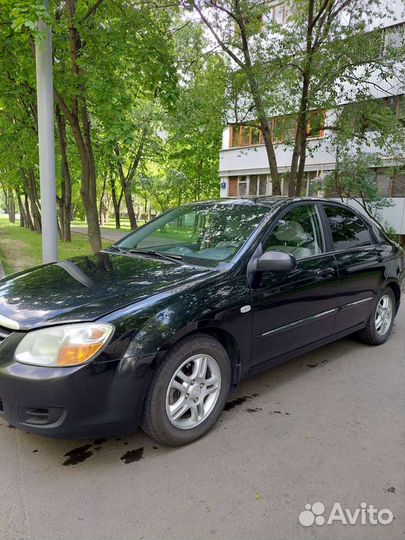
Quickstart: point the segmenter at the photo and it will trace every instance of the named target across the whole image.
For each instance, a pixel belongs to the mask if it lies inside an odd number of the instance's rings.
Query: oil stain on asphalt
[[[140,447],[140,448],[134,450],[130,450],[128,451],[123,455],[122,455],[120,459],[126,464],[130,464],[131,463],[136,462],[143,458],[144,447]]]
[[[106,439],[95,439],[92,444],[87,444],[73,449],[64,454],[65,460],[62,466],[70,466],[77,465],[84,462],[89,458],[94,455],[94,451],[98,451],[102,449],[102,444],[108,440]],[[144,446],[136,449],[128,451],[119,458],[126,464],[136,462],[143,458]],[[122,444],[128,445],[127,440]]]
[[[92,447],[91,443],[83,446],[75,448],[66,453],[65,456],[67,458],[63,463],[64,466],[69,466],[84,462],[87,459],[93,455],[93,452],[89,449]]]
[[[255,394],[243,396],[239,397],[227,402],[224,407],[224,411],[228,411],[231,410],[237,406],[239,406],[246,402],[246,401],[258,396],[257,392]]]

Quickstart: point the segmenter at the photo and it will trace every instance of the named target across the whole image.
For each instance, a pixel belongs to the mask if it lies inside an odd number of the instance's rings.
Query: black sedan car
[[[354,332],[366,344],[380,345],[389,337],[400,300],[401,282],[404,276],[404,254],[400,247],[387,238],[379,225],[346,205],[326,200],[269,197],[253,199],[227,200],[190,204],[167,212],[96,255],[40,266],[0,280],[0,414],[11,424],[24,430],[55,437],[82,438],[135,431],[138,426],[157,441],[171,445],[183,445],[203,435],[216,423],[229,395],[241,380],[292,357]]]

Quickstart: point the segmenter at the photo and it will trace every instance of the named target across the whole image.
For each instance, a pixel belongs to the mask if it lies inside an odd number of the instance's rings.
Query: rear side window
[[[356,247],[367,246],[372,244],[369,228],[367,226],[359,216],[350,210],[336,206],[324,206],[325,211],[331,231],[335,251],[338,250],[348,249]]]

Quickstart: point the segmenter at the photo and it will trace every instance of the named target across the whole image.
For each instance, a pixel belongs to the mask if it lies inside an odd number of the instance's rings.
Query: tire
[[[201,437],[213,427],[220,415],[226,402],[229,393],[231,380],[231,366],[229,358],[225,349],[217,340],[205,334],[195,334],[176,344],[163,360],[152,381],[146,397],[141,425],[143,431],[157,442],[171,446],[180,446],[191,442]]]
[[[381,345],[387,340],[391,332],[393,325],[397,308],[396,303],[395,295],[390,287],[386,287],[378,296],[369,319],[366,327],[358,332],[357,335],[358,339],[362,342],[371,345]],[[385,315],[382,321],[380,313],[385,309]]]

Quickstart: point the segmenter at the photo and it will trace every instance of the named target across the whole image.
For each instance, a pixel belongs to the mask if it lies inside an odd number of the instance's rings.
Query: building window
[[[266,195],[267,193],[267,175],[249,175],[249,195],[255,196]]]
[[[325,111],[312,111],[308,113],[307,132],[307,138],[320,138],[324,137],[325,115]]]
[[[405,197],[405,170],[403,170],[395,173],[392,178],[391,183],[391,197]]]
[[[230,127],[230,147],[234,147],[249,146],[259,144],[263,144],[263,139],[261,130],[259,128],[252,126],[239,126],[235,125]]]
[[[231,126],[230,131],[230,145],[231,147],[235,147],[239,146],[239,139],[240,131],[239,127],[235,126]]]
[[[405,46],[405,23],[400,23],[383,29],[383,55],[393,49],[399,49]]]
[[[254,126],[245,126],[230,125],[230,148],[241,147],[264,144],[262,131],[258,128]],[[294,140],[297,132],[297,115],[286,115],[284,116],[274,117],[271,122],[272,139],[273,143],[279,143],[290,142]],[[321,138],[325,136],[325,120],[326,114],[324,110],[308,112],[307,131],[308,138]]]
[[[401,123],[405,124],[405,94],[400,95],[392,96],[384,98],[384,105],[388,108],[395,114],[396,118],[400,120]]]
[[[282,25],[286,23],[288,21],[289,13],[288,7],[286,2],[282,2],[271,7],[271,19],[276,23]]]
[[[376,176],[375,180],[377,185],[378,192],[381,197],[390,197],[391,187],[391,181],[390,177],[386,174],[386,170],[383,168],[377,168],[376,171]]]
[[[228,197],[258,196],[271,194],[271,183],[268,175],[264,174],[260,175],[253,175],[235,176],[229,177],[228,184]]]
[[[297,125],[297,117],[293,115],[284,116],[276,117],[272,119],[272,137],[273,143],[289,142],[294,140],[296,135]]]
[[[272,119],[272,139],[273,143],[280,143],[284,142],[284,130],[283,126],[284,124],[283,117],[277,117]]]
[[[242,197],[247,195],[247,191],[248,187],[247,177],[240,177],[238,181],[238,196]]]
[[[396,198],[401,197],[405,197],[405,170],[400,170],[393,173],[389,169],[385,168],[376,168],[376,181],[379,195],[382,197],[391,197]]]

